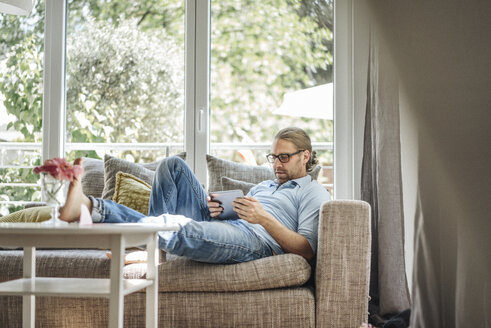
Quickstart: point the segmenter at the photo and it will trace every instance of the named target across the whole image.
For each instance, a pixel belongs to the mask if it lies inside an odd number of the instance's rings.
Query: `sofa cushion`
[[[209,180],[209,191],[223,191],[221,177],[227,177],[236,180],[257,184],[266,180],[270,180],[275,178],[272,168],[263,166],[255,166],[233,162],[215,157],[211,155],[206,155]]]
[[[170,292],[217,292],[226,291],[230,292],[260,290],[285,287],[300,286],[307,282],[311,273],[311,267],[303,257],[293,254],[284,254],[237,264],[211,264],[198,262],[181,257],[166,254],[167,259],[159,266],[159,291]],[[125,278],[139,279],[145,276],[146,264],[137,263],[125,266]]]
[[[130,174],[142,180],[151,186],[153,180],[154,172],[160,161],[144,164],[138,164],[114,157],[106,154],[104,158],[104,187],[102,195],[103,199],[113,199],[116,183],[116,175],[118,172],[122,172]]]
[[[110,269],[110,262],[106,255],[106,250],[78,249],[70,249],[50,250],[36,249],[36,276],[56,277],[103,278],[109,277]],[[0,282],[22,277],[23,259],[23,250],[0,250],[0,257]]]
[[[116,175],[116,180],[115,189],[113,197],[113,201],[135,210],[143,214],[148,215],[149,204],[149,200],[151,192],[151,185],[136,177],[128,173],[118,172]]]
[[[230,292],[260,290],[304,285],[311,275],[311,267],[303,257],[292,254],[284,254],[238,264],[206,264],[167,254],[167,259],[159,265],[159,291],[164,292],[198,291],[207,292],[230,291]],[[51,277],[73,277],[104,278],[109,277],[110,261],[103,250],[68,249],[70,250],[36,250],[36,275]],[[17,278],[22,276],[23,251],[19,250],[0,250],[0,282]],[[145,277],[146,271],[146,264],[138,263],[125,266],[124,271],[125,278],[136,279]]]
[[[11,222],[9,223],[18,222],[32,222],[30,223],[46,221],[51,218],[52,206],[40,206],[38,207],[32,207],[17,211],[5,216],[0,217],[0,222]]]
[[[221,264],[223,265],[201,263],[184,258],[180,258],[166,262],[166,265],[162,265],[159,271],[160,278],[159,285],[159,290],[171,292],[172,291],[246,291],[298,286],[305,284],[309,279],[311,272],[311,268],[307,261],[301,256],[293,254],[283,254],[281,255],[268,257],[252,261],[236,264]],[[177,283],[172,277],[181,277]]]
[[[94,197],[101,198],[104,186],[104,164],[102,160],[98,159],[88,158],[84,157],[82,163],[84,170],[81,181],[83,192],[86,195],[90,195]]]

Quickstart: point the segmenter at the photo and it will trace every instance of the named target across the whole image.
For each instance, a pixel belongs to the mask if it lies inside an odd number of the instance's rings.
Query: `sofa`
[[[368,306],[370,251],[370,206],[363,201],[335,200],[324,203],[320,208],[318,248],[316,258],[310,263],[300,256],[292,254],[284,254],[244,263],[222,265],[201,263],[163,253],[159,267],[159,327],[358,327],[367,320]],[[129,206],[143,207],[151,179],[158,162],[140,165],[124,161],[107,155],[103,160],[85,159],[84,164],[85,171],[82,181],[84,192],[99,197],[110,198]],[[108,323],[108,300],[99,298],[36,297],[36,327],[106,327]],[[110,261],[105,250],[71,249],[45,249],[36,251],[36,276],[109,278]],[[270,168],[254,167],[230,162],[208,155],[209,189],[214,191],[228,188],[248,190],[250,186],[272,175]],[[145,290],[125,296],[124,315],[124,327],[145,327]],[[0,296],[0,327],[22,327],[22,298],[17,296]],[[2,249],[0,253],[0,282],[22,277],[22,249]],[[146,263],[134,263],[124,266],[125,278],[140,278],[145,276]]]

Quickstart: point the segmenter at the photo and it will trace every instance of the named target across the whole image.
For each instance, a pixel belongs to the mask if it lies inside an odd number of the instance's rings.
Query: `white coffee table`
[[[158,231],[179,230],[179,226],[175,224],[152,224],[140,223],[79,225],[78,223],[58,226],[50,226],[39,223],[0,223],[0,247],[24,247],[23,278],[0,283],[0,295],[12,295],[23,296],[23,327],[35,327],[35,296],[67,296],[90,297],[109,297],[109,327],[123,327],[124,296],[139,290],[146,288],[146,327],[158,327],[158,319]],[[36,264],[35,251],[36,247],[45,248],[105,248],[111,250],[110,279],[35,277],[35,270]],[[125,248],[138,246],[147,245],[148,254],[146,279],[123,279],[123,272]]]

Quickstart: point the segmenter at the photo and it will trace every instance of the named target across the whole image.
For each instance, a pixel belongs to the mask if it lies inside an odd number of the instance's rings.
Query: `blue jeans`
[[[157,217],[162,214],[171,214],[182,215],[182,217],[170,216],[157,218],[169,222],[177,222],[182,228],[178,231],[167,231],[159,232],[159,247],[168,253],[186,257],[198,261],[212,263],[235,263],[248,261],[273,255],[271,249],[264,240],[257,236],[252,230],[249,223],[243,220],[219,220],[211,218],[206,199],[207,194],[188,166],[181,158],[174,157],[164,159],[156,170],[149,202],[149,216]],[[96,199],[99,203],[96,207],[101,215],[101,223],[144,222],[150,219],[141,213],[110,200]]]

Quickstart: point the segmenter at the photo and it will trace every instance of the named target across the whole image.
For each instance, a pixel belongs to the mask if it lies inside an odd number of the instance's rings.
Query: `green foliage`
[[[11,183],[36,184],[38,180],[39,175],[33,173],[31,168],[0,168],[0,183]],[[25,187],[18,186],[20,187],[2,187],[0,194],[0,201],[18,201],[23,200],[40,201],[40,195],[39,188]],[[35,166],[40,164],[40,157],[39,153],[33,152],[24,152],[20,157],[15,154],[16,151],[8,151],[1,154],[6,158],[16,158],[8,164],[14,165]],[[22,205],[12,206],[0,206],[0,216],[5,215],[17,210],[21,209]]]
[[[69,2],[69,23],[67,80],[68,140],[74,142],[137,142],[182,140],[183,44],[183,20],[184,10],[182,1],[145,0],[140,2],[88,0]],[[266,1],[222,0],[212,2],[212,77],[212,141],[232,142],[244,140],[244,135],[255,141],[267,141],[279,126],[300,125],[313,132],[313,140],[332,140],[331,123],[314,120],[274,116],[271,112],[280,105],[283,93],[332,81],[332,2],[325,1],[273,0]],[[42,78],[42,39],[39,32],[40,19],[31,18],[36,23],[30,34],[14,33],[9,42],[22,41],[14,46],[7,63],[8,70],[0,79],[0,91],[6,96],[5,105],[20,119],[11,127],[23,133],[27,140],[38,140],[32,134],[41,131],[42,107],[40,89]],[[9,18],[14,30],[18,31],[20,25],[25,25]],[[2,35],[8,30],[4,17]],[[163,123],[171,129],[155,129]],[[221,129],[224,125],[236,127],[230,130]]]
[[[45,12],[44,0],[38,0],[33,8],[31,14],[27,17],[4,14],[0,14],[0,60],[4,59],[9,52],[11,47],[15,46],[22,42],[27,38],[31,37],[38,41],[36,43],[43,49],[44,21],[44,10]]]
[[[15,115],[19,119],[9,125],[8,128],[12,128],[22,133],[24,137],[24,141],[40,141],[42,124],[42,79],[43,75],[42,60],[39,55],[40,49],[38,42],[33,35],[31,35],[18,44],[11,48],[4,63],[5,65],[0,72],[0,92],[4,95],[5,99],[3,103],[8,113]]]
[[[136,23],[143,31],[159,29],[167,31],[167,34],[174,36],[178,40],[181,45],[184,41],[183,27],[184,23],[184,5],[185,1],[179,0],[150,0],[128,1],[87,0],[84,1],[76,0],[71,0],[68,5],[70,9],[69,20],[69,26],[78,26],[83,25],[86,18],[80,13],[87,13],[94,17],[99,21],[104,21],[115,26],[128,19],[136,19]]]
[[[67,57],[67,121],[68,141],[75,142],[183,142],[183,112],[184,70],[183,63],[184,50],[162,31],[152,31],[142,32],[133,19],[123,21],[116,27],[104,21],[97,22],[89,17],[81,29],[68,36]]]
[[[6,41],[0,63],[0,92],[4,98],[3,104],[7,112],[16,116],[17,120],[8,124],[7,128],[16,130],[23,135],[22,141],[33,142],[41,142],[42,114],[42,80],[43,72],[41,51],[42,47],[38,39],[40,34],[33,32],[14,44],[12,40],[16,40],[19,33],[12,33],[11,42]],[[23,168],[15,169],[10,167],[0,169],[0,183],[37,183],[38,175],[33,173],[30,168]],[[4,151],[1,156],[2,164],[25,166],[40,165],[40,157],[39,153],[22,152],[20,156],[16,151]],[[0,201],[37,200],[39,192],[33,187],[2,187],[0,194]],[[0,216],[20,209],[22,205],[0,206]],[[12,32],[15,32],[20,24],[13,24]],[[5,22],[3,18],[0,26]]]

